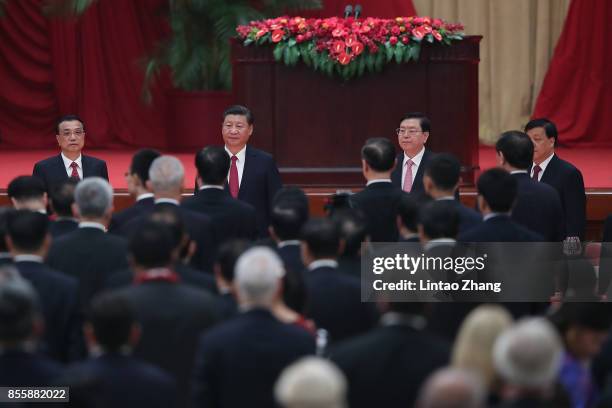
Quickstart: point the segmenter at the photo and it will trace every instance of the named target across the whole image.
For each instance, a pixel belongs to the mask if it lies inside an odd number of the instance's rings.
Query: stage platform
[[[582,171],[587,191],[587,239],[596,241],[600,239],[602,222],[608,214],[612,214],[612,172],[608,168],[612,160],[612,149],[582,148],[557,148],[559,156],[573,163]],[[1,149],[0,154],[0,205],[7,205],[6,188],[11,179],[19,175],[31,174],[34,162],[58,153],[52,150],[15,150]],[[124,174],[127,170],[132,156],[136,149],[126,149],[124,150],[86,150],[86,154],[98,157],[107,161],[110,181],[115,190],[115,208],[120,209],[130,204],[131,200],[126,191],[126,185]],[[360,185],[352,183],[310,183],[306,180],[292,181],[305,189],[311,201],[311,210],[314,215],[323,215],[323,206],[327,197],[340,189],[358,190]],[[193,153],[177,152],[163,152],[177,156],[184,164],[186,173],[185,182],[185,194],[191,194],[195,176],[194,157]],[[480,169],[487,169],[496,165],[494,148],[482,145],[479,150]],[[473,206],[476,194],[474,187],[466,186],[461,188],[461,200],[468,205]],[[355,161],[355,167],[341,169],[337,174],[352,174],[351,180],[355,180],[355,173],[359,172],[359,162]],[[285,181],[291,180],[292,169],[280,168],[281,175]],[[326,169],[326,173],[335,173],[329,169]]]

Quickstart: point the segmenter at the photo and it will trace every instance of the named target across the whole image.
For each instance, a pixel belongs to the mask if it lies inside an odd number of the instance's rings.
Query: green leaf
[[[252,39],[248,38],[246,39],[245,40],[243,44],[246,46],[248,46],[254,42]]]
[[[297,42],[296,39],[292,38],[290,38],[288,42],[288,47],[292,47],[296,45]]]
[[[395,59],[397,64],[400,64],[402,61],[405,49],[405,47],[402,43],[398,43],[396,46],[395,51]]]
[[[382,71],[383,65],[385,61],[385,57],[384,57],[383,53],[380,52],[376,54],[375,65],[374,67],[376,72],[378,72]]]
[[[285,45],[282,43],[278,43],[275,48],[273,52],[273,55],[276,61],[280,61],[282,59],[285,48]]]
[[[307,45],[303,45],[301,48],[300,52],[302,59],[307,66],[311,66],[312,64],[312,58],[309,50]]]
[[[410,48],[409,52],[411,60],[417,61],[419,57],[420,53],[421,46],[420,43],[414,43]]]
[[[386,61],[389,62],[390,62],[394,55],[394,50],[392,46],[391,46],[389,42],[388,42],[386,43],[385,44],[385,49]]]
[[[300,54],[299,50],[295,47],[287,47],[288,52],[289,56],[289,66],[295,66],[299,58]]]
[[[326,74],[331,77],[333,75],[333,71],[336,64],[332,61],[328,59],[326,62],[325,69]]]
[[[372,72],[374,71],[376,58],[375,54],[368,52],[365,58],[366,65],[369,71]]]
[[[429,43],[433,43],[434,41],[433,35],[429,34],[427,34],[425,38],[426,38],[426,39]]]
[[[357,76],[359,77],[363,76],[366,67],[366,63],[365,59],[364,54],[363,54],[359,56],[357,62],[356,60],[357,68]]]

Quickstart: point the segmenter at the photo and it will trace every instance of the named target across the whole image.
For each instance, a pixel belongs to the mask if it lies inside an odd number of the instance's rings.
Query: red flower
[[[272,34],[271,38],[273,43],[277,43],[281,41],[282,40],[284,35],[284,31],[279,29],[280,30],[275,30]]]
[[[424,37],[425,33],[422,29],[422,27],[418,27],[412,30],[412,35],[418,39],[422,39]]]
[[[432,27],[429,25],[426,24],[421,27],[424,32],[427,33],[431,33],[432,31]]]
[[[398,38],[395,36],[391,36],[389,39],[390,44],[392,45],[396,45],[398,42]]]
[[[296,38],[297,43],[300,43],[304,41],[305,40],[305,36],[300,34]]]
[[[338,56],[338,60],[342,65],[346,65],[350,63],[351,59],[350,55],[349,55],[346,53],[342,53]]]
[[[351,47],[357,42],[358,42],[357,37],[353,35],[352,35],[348,37],[347,38],[345,41],[346,46]]]
[[[335,41],[332,46],[332,50],[336,53],[339,53],[345,50],[345,43],[341,41]]]
[[[432,32],[433,37],[438,41],[442,41],[442,36],[438,31],[434,30]]]
[[[403,36],[402,35],[401,40],[403,44],[408,44],[409,42],[409,38],[407,36]]]
[[[391,29],[391,33],[395,36],[401,35],[400,34],[401,32],[399,27],[397,26],[393,26]]]
[[[258,39],[262,37],[264,35],[268,33],[268,30],[266,29],[261,29],[256,33],[255,38]]]
[[[352,51],[356,57],[357,56],[359,55],[364,51],[364,47],[365,48],[363,44],[359,42],[355,42],[351,47]]]

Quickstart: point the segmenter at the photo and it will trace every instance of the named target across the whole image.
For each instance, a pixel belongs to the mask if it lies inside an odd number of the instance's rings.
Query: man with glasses
[[[400,123],[400,127],[396,131],[399,144],[403,152],[397,156],[397,165],[392,173],[391,178],[393,185],[400,188],[407,193],[424,193],[423,179],[424,171],[427,163],[434,154],[424,147],[429,135],[431,126],[430,121],[423,113],[417,112],[413,112],[405,115]]]
[[[57,122],[56,130],[57,130],[56,138],[61,151],[59,155],[51,157],[36,163],[33,170],[33,176],[39,177],[45,184],[47,192],[55,185],[69,178],[80,180],[87,177],[101,177],[108,180],[108,173],[105,161],[89,156],[82,155],[81,152],[85,142],[85,131],[83,122],[77,115],[67,115],[60,118]]]

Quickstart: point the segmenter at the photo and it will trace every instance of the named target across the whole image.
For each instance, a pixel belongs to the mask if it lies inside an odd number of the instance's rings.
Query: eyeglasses
[[[395,130],[397,135],[402,136],[407,134],[411,136],[414,136],[418,134],[419,133],[423,133],[421,130],[413,129],[398,128]]]
[[[67,130],[62,132],[61,135],[66,138],[71,136],[73,134],[78,138],[82,137],[85,133],[84,130],[80,129],[78,129],[73,131]]]

